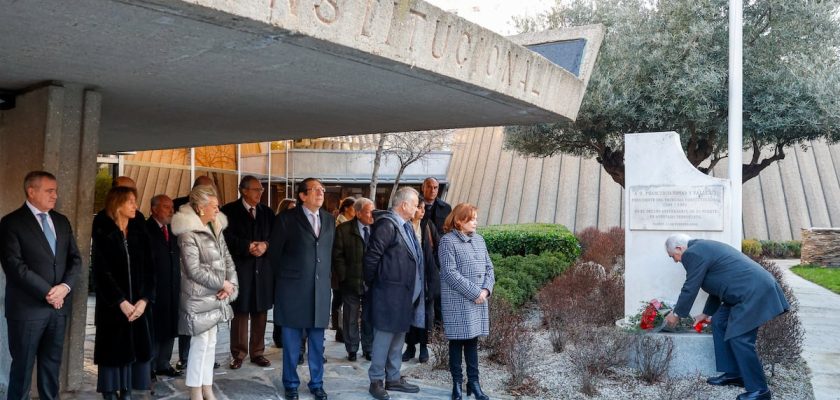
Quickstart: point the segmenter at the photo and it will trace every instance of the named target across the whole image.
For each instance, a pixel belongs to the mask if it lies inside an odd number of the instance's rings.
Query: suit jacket
[[[442,236],[444,233],[443,229],[445,220],[452,211],[452,207],[447,203],[438,198],[436,198],[434,202],[430,205],[423,204],[426,208],[423,220],[429,220],[433,222],[439,235]],[[436,243],[434,247],[438,247]]]
[[[322,209],[319,213],[320,223],[320,234],[316,237],[302,205],[282,213],[276,217],[272,232],[269,249],[271,263],[275,270],[275,294],[274,323],[285,327],[298,328],[326,328],[329,322],[331,289],[330,285],[331,263],[331,255],[335,233],[335,220],[330,214]]]
[[[790,307],[781,288],[773,276],[762,267],[739,251],[726,244],[709,240],[690,240],[681,260],[686,272],[686,279],[674,310],[680,316],[688,316],[700,288],[709,294],[703,313],[712,316],[723,302],[731,307],[731,311],[726,331],[725,340],[748,332],[759,327],[766,322],[787,311]]]
[[[173,206],[176,212],[178,212],[179,211],[181,206],[185,204],[188,204],[189,200],[189,195],[181,197],[174,198],[173,200]]]
[[[268,252],[259,258],[249,254],[249,244],[254,241],[269,241],[271,237],[271,232],[274,222],[274,214],[270,208],[260,203],[255,206],[256,218],[251,218],[249,211],[245,208],[241,198],[224,206],[221,210],[228,219],[228,227],[224,231],[224,236],[235,265],[239,282],[239,296],[231,305],[235,313],[263,312],[273,307],[274,301],[274,282],[273,273]]]
[[[418,283],[416,279],[418,264],[422,263],[422,255],[417,254],[413,243],[395,217],[392,211],[381,216],[373,223],[371,237],[364,258],[364,279],[369,289],[367,295],[366,304],[371,305],[363,310],[365,319],[371,323],[375,329],[388,332],[407,332],[412,325],[420,327],[425,326],[425,320],[417,324],[417,312],[419,308],[425,308],[425,304],[415,304],[413,298],[415,287]],[[421,289],[421,299],[423,294]]]
[[[54,255],[38,221],[26,204],[20,208],[8,214],[0,220],[0,263],[7,277],[5,310],[7,320],[34,320],[48,318],[54,308],[46,302],[46,295],[53,286],[64,282],[73,289],[81,267],[81,259],[69,220],[63,215],[53,210],[48,212],[55,226],[56,241],[56,254]],[[68,294],[63,307],[57,312],[62,315],[69,315],[72,302]]]
[[[163,232],[155,219],[150,217],[146,223],[146,230],[148,234],[154,273],[156,279],[155,286],[155,303],[149,308],[152,312],[152,318],[154,329],[154,336],[157,342],[178,336],[178,325],[181,275],[180,266],[180,249],[178,245],[177,236],[172,233],[171,226],[167,226],[169,233],[169,242],[166,241]]]
[[[354,218],[339,225],[336,230],[336,235],[332,255],[332,269],[333,277],[338,281],[341,292],[349,294],[360,295],[364,294],[363,277],[363,260],[365,249],[364,239],[360,233],[358,227],[358,219]]]

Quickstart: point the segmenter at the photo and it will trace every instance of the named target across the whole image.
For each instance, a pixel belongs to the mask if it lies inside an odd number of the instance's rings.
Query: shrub
[[[574,261],[580,255],[580,247],[577,240],[571,232],[563,226],[558,224],[520,224],[518,225],[496,225],[480,228],[479,233],[484,237],[489,253],[497,253],[503,256],[512,256],[516,255],[523,256],[530,254],[540,254],[548,252],[557,253],[568,262]]]
[[[789,311],[762,325],[759,329],[756,347],[759,355],[764,364],[771,366],[771,375],[774,375],[776,364],[789,365],[794,363],[800,358],[804,336],[804,330],[798,315],[798,302],[792,290],[784,279],[783,271],[774,263],[763,259],[760,264],[773,275],[781,287],[790,305]]]
[[[581,381],[581,392],[589,396],[597,394],[596,379],[603,376],[612,369],[626,365],[628,351],[633,339],[631,335],[614,327],[588,327],[584,325],[579,325],[575,329],[581,330],[575,335],[576,339],[574,346],[568,352],[569,357],[579,374]]]
[[[665,377],[662,383],[657,386],[658,392],[657,399],[662,400],[707,400],[709,397],[706,381],[699,374],[692,379],[680,379]]]
[[[762,244],[758,240],[752,239],[747,239],[742,241],[741,248],[742,246],[742,252],[751,258],[756,259],[760,258],[762,254]]]
[[[801,242],[794,240],[784,242],[786,249],[786,254],[785,258],[801,259]]]
[[[624,256],[625,250],[625,237],[623,228],[618,226],[611,228],[604,232],[600,231],[595,227],[590,227],[583,230],[576,235],[581,247],[581,261],[591,261],[604,266],[609,269],[618,262],[618,258]]]
[[[795,240],[779,242],[768,240],[760,240],[761,248],[761,255],[766,258],[785,259],[789,259],[793,258],[796,259],[801,257],[801,242]]]
[[[535,353],[534,338],[532,332],[527,329],[519,333],[517,338],[506,350],[510,353],[507,355],[508,363],[506,368],[510,375],[507,385],[510,392],[516,395],[522,395],[535,394],[534,391],[537,387],[531,374],[534,364]]]
[[[490,302],[490,331],[488,336],[481,339],[480,346],[489,350],[489,358],[501,364],[506,365],[510,362],[509,358],[514,344],[525,329],[522,315],[516,310],[504,299],[497,299]]]
[[[668,370],[673,357],[674,344],[672,338],[660,335],[636,334],[633,343],[632,360],[640,379],[649,384],[653,384],[662,381],[667,375]]]
[[[557,253],[544,253],[539,255],[516,256],[504,257],[497,254],[492,254],[491,259],[493,263],[496,280],[493,297],[505,299],[512,307],[519,307],[534,296],[538,288],[561,273],[568,267],[569,263],[563,256]]]
[[[447,370],[449,367],[449,343],[445,336],[443,328],[436,324],[435,328],[430,332],[431,334],[429,338],[429,346],[433,356],[433,362],[432,367],[435,369]]]
[[[545,322],[550,328],[554,324],[561,324],[559,329],[565,326],[583,324],[590,325],[613,326],[616,320],[621,319],[624,314],[624,285],[623,276],[615,273],[608,274],[602,266],[591,262],[576,264],[563,274],[556,278],[539,292],[539,302]]]

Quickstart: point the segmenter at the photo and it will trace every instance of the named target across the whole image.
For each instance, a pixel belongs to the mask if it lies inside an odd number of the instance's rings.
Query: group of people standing
[[[295,201],[284,200],[277,215],[260,201],[264,189],[257,177],[244,176],[239,185],[240,198],[220,208],[218,191],[207,177],[199,177],[188,196],[172,200],[166,195],[154,195],[148,220],[137,208],[138,195],[132,179],[117,177],[93,223],[91,256],[96,297],[94,362],[98,367],[97,390],[106,399],[130,399],[132,390],[148,390],[155,374],[175,376],[184,368],[191,399],[214,399],[212,388],[217,326],[230,322],[230,369],[240,369],[245,359],[263,368],[272,364],[264,355],[267,311],[274,308],[275,339],[283,348],[282,380],[286,399],[297,399],[300,382],[296,369],[308,346],[309,390],[317,399],[328,399],[323,383],[324,341],[331,313],[338,340],[343,341],[350,361],[356,361],[358,349],[369,362],[370,394],[377,399],[390,399],[388,391],[419,392],[399,374],[401,363],[419,354],[419,362],[428,361],[428,332],[441,322],[450,344],[450,365],[453,381],[452,399],[462,399],[462,358],[467,360],[467,393],[486,400],[478,379],[477,337],[489,334],[488,302],[494,283],[493,267],[481,236],[476,233],[476,207],[461,203],[453,209],[437,197],[438,183],[433,177],[423,181],[422,195],[410,187],[399,188],[387,210],[376,210],[373,201],[363,198],[344,200],[339,222],[322,208],[325,190],[319,179],[307,178],[297,186]],[[8,399],[27,399],[34,361],[38,361],[38,389],[41,399],[57,399],[59,367],[70,302],[64,303],[80,272],[81,260],[68,219],[54,210],[58,192],[56,177],[46,171],[33,171],[24,178],[25,205],[0,219],[0,259],[8,280],[6,296],[12,364]],[[170,364],[176,336],[180,351],[177,369]],[[339,325],[336,310],[343,307],[343,317]]]

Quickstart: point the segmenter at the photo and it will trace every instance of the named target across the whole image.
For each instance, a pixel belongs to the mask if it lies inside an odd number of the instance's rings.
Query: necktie
[[[255,219],[256,217],[256,211],[254,207],[250,207],[249,210],[250,215],[252,219]]]
[[[319,232],[318,219],[316,215],[314,214],[308,214],[310,222],[312,226],[314,233],[316,237],[319,237]]]
[[[161,228],[166,242],[168,243],[170,238],[169,239],[169,234],[168,229],[166,225],[162,225],[162,227]]]
[[[420,247],[415,236],[413,227],[409,221],[404,224],[404,228],[408,236],[411,240],[412,242],[417,255],[420,256],[421,254]]]
[[[370,235],[369,231],[369,227],[365,226],[363,227],[364,237],[363,237],[365,245],[367,245],[368,244]]]
[[[56,251],[56,237],[54,232],[49,223],[48,218],[48,213],[39,213],[39,215],[44,233],[47,240],[54,255]]]

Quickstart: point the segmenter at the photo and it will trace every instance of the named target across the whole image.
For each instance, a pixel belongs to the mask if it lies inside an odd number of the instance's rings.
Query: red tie
[[[254,219],[256,218],[255,208],[251,206],[249,210],[251,218]]]
[[[162,225],[162,229],[164,237],[166,242],[169,242],[169,233],[166,225]]]

